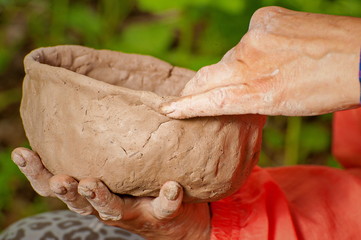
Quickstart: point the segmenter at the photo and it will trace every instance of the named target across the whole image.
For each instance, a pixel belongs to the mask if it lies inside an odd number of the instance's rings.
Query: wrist
[[[180,225],[178,238],[172,238],[171,240],[179,239],[180,240],[196,239],[199,240],[210,240],[211,230],[211,220],[210,205],[205,203],[201,203],[199,204],[194,204],[194,209],[188,208],[189,214],[195,214],[191,212],[197,211],[197,213],[192,220],[186,218],[180,221],[185,225],[183,226]],[[187,216],[188,214],[183,215]]]
[[[210,240],[211,229],[210,220],[210,209],[207,203],[200,203],[198,204],[192,204],[192,206],[187,206],[187,208],[183,208],[181,211],[183,211],[179,216],[173,219],[169,220],[165,220],[157,224],[157,227],[152,226],[152,229],[157,229],[157,231],[151,231],[144,229],[140,232],[138,234],[149,240],[187,240],[191,239],[202,240]]]
[[[361,19],[352,17],[343,17],[335,16],[335,22],[340,24],[336,24],[335,37],[338,43],[338,47],[336,52],[342,53],[338,55],[342,56],[338,60],[339,68],[341,73],[338,75],[345,81],[342,81],[343,86],[340,86],[340,90],[346,89],[343,91],[338,91],[339,93],[338,97],[340,102],[344,99],[348,99],[344,107],[340,110],[354,108],[360,106],[360,99],[361,95],[360,80],[361,65],[360,61],[361,57],[360,53],[361,47]],[[347,70],[344,72],[341,70],[343,69]],[[337,21],[338,17],[341,20]]]

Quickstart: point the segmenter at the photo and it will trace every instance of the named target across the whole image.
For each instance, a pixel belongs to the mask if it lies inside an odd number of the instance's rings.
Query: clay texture
[[[157,196],[162,185],[169,180],[177,181],[185,188],[185,202],[195,202],[214,201],[229,195],[239,188],[258,158],[261,140],[261,132],[266,117],[255,115],[211,117],[182,120],[171,119],[158,112],[160,105],[171,98],[178,96],[188,80],[194,75],[193,71],[173,66],[153,57],[102,50],[98,50],[77,46],[58,46],[36,49],[26,56],[24,62],[26,74],[23,85],[23,97],[21,107],[21,114],[28,139],[33,150],[39,154],[45,166],[54,174],[68,174],[78,179],[93,177],[101,179],[115,193],[139,196]]]

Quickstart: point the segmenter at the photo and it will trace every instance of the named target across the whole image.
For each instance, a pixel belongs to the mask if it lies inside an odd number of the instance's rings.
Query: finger
[[[183,196],[183,190],[181,186],[176,182],[172,181],[169,181],[164,184],[161,189],[160,192],[159,196],[152,201],[153,213],[154,217],[161,220],[163,219],[167,219],[176,217],[180,213],[182,204]]]
[[[264,114],[271,109],[266,107],[271,106],[271,104],[267,97],[271,98],[271,96],[264,95],[261,93],[251,92],[247,86],[240,84],[236,86],[229,86],[215,89],[196,95],[192,95],[184,97],[172,102],[166,103],[161,107],[161,112],[169,117],[181,119],[186,118],[205,116],[230,115],[239,114],[253,114],[258,113]]]
[[[42,196],[55,196],[51,190],[49,186],[49,179],[53,176],[43,165],[38,155],[34,152],[28,149],[24,148],[16,148],[11,155],[13,162],[18,166],[21,171],[27,178],[30,182],[33,188],[36,192]]]
[[[95,212],[90,203],[82,196],[78,192],[78,182],[73,178],[69,176],[65,175],[54,175],[50,180],[50,188],[57,197],[67,205],[70,210],[82,215],[89,215]]]
[[[78,191],[81,195],[85,197],[88,201],[99,214],[100,218],[106,221],[108,220],[115,221],[126,218],[124,215],[124,207],[125,203],[123,199],[116,195],[110,192],[106,185],[97,179],[89,178],[88,179],[84,179],[79,182]]]

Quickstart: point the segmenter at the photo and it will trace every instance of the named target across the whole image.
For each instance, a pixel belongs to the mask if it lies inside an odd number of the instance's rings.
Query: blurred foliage
[[[255,10],[263,6],[276,5],[296,10],[361,17],[361,0],[260,0],[256,1],[238,0],[179,0],[175,1],[163,0],[80,0],[76,1],[64,0],[0,0],[0,137],[2,122],[13,121],[7,116],[13,112],[18,117],[18,111],[21,94],[21,80],[23,76],[22,61],[25,54],[37,47],[64,44],[77,44],[97,48],[101,48],[152,55],[176,65],[196,70],[203,66],[215,63],[238,42],[247,30],[250,18]],[[264,142],[260,162],[261,166],[273,166],[299,164],[326,164],[333,167],[340,167],[330,153],[331,123],[331,115],[303,118],[270,117],[264,131]],[[0,229],[15,219],[40,211],[59,206],[35,195],[26,180],[10,160],[10,149],[16,147],[15,143],[9,144],[6,138],[12,138],[14,133],[0,139]],[[22,145],[27,141],[24,139],[15,141],[17,145]],[[21,126],[17,131],[22,131]]]
[[[3,150],[0,154],[0,173],[1,171],[0,178],[0,209],[4,209],[9,206],[12,200],[12,196],[16,195],[15,194],[16,189],[20,187],[21,183],[24,182],[24,176],[18,174],[18,168],[11,162],[13,161],[9,161],[8,156],[10,155],[10,151],[8,150]],[[4,215],[0,215],[0,221],[4,221],[5,216]]]

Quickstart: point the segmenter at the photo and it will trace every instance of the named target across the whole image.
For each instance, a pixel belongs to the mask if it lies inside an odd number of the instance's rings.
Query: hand
[[[226,54],[219,63],[202,68],[186,86],[183,91],[183,97],[162,106],[162,112],[170,117],[177,118],[233,114],[249,114],[282,115],[316,115],[359,106],[360,102],[360,84],[358,78],[360,56],[361,20],[357,18],[296,12],[278,7],[266,7],[255,12],[251,20],[249,30],[237,45]]]
[[[201,240],[210,238],[210,217],[208,204],[204,203],[200,204],[182,204],[183,191],[181,187],[178,183],[170,181],[165,183],[161,188],[159,197],[155,198],[145,197],[140,198],[132,197],[120,197],[111,193],[105,185],[100,180],[90,178],[77,181],[72,177],[65,175],[57,175],[53,176],[43,165],[38,155],[30,150],[23,148],[18,148],[13,151],[12,156],[13,161],[18,165],[20,170],[25,174],[35,191],[43,196],[48,196],[57,197],[67,205],[69,209],[80,214],[85,215],[93,214],[97,216],[106,224],[123,228],[143,236],[147,239],[155,239],[159,240],[166,239],[197,239]]]

